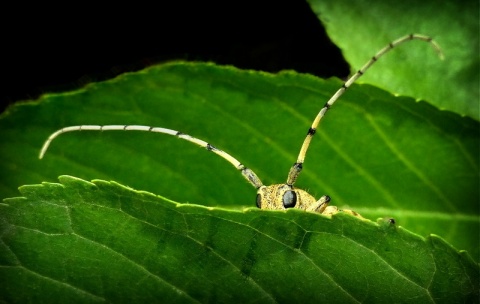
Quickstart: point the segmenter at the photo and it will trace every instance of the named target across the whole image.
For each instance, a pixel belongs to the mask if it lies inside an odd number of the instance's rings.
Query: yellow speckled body
[[[295,200],[295,204],[293,207],[301,210],[320,213],[326,215],[332,215],[342,211],[358,217],[362,218],[362,216],[351,210],[341,210],[334,206],[329,206],[330,197],[326,196],[322,196],[319,200],[317,200],[307,192],[303,190],[295,188],[286,184],[276,184],[268,186],[261,186],[257,192],[257,207],[268,210],[286,210],[283,199],[287,192],[294,192]]]

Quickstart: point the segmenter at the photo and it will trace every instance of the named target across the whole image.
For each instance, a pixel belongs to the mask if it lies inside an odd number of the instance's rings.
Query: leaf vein
[[[23,266],[15,266],[22,268],[31,273],[34,275],[52,282],[63,286],[86,295],[90,297],[94,300],[105,302],[106,300],[104,297],[98,296],[80,288],[72,285],[47,276],[43,275],[28,268],[22,265]]]
[[[186,296],[190,299],[195,302],[200,303],[199,301],[191,297],[188,293],[176,286],[170,283],[159,276],[151,272],[146,268],[142,265],[119,252],[113,249],[106,245],[90,239],[81,235],[77,233],[73,234],[86,241],[101,247],[119,256],[148,275],[152,277],[161,283],[175,290],[178,294],[182,294]]]
[[[370,114],[366,113],[367,119],[372,127],[384,142],[385,144],[400,161],[410,170],[429,188],[436,194],[438,198],[446,204],[452,211],[457,211],[453,204],[439,188],[426,176],[421,171],[417,169],[415,165],[409,160],[407,158],[384,133],[373,119]]]
[[[356,302],[360,304],[360,301],[356,299],[353,295],[343,288],[339,283],[334,280],[332,276],[323,269],[317,264],[308,256],[303,252],[294,248],[271,236],[249,225],[243,224],[245,223],[236,222],[226,219],[222,218],[212,215],[206,215],[223,221],[226,221],[234,224],[243,226],[251,229],[261,235],[272,240],[297,253],[300,254],[310,262],[317,269],[322,273],[336,286],[349,297]],[[281,218],[281,220],[288,221],[296,224],[295,222]]]
[[[401,277],[405,279],[406,281],[410,282],[426,292],[430,298],[433,304],[435,302],[428,288],[422,286],[417,283],[410,278],[406,276],[403,272],[398,269],[394,267],[389,263],[377,252],[367,247],[355,240],[348,236],[344,235],[341,236],[349,240],[355,244],[370,252],[376,256],[389,268],[395,272]],[[333,234],[326,232],[321,232],[321,233],[333,235]],[[314,233],[320,233],[318,232],[311,232]]]

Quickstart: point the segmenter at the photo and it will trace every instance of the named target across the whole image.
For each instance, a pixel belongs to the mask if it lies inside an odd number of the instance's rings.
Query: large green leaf
[[[1,197],[16,197],[18,185],[55,180],[60,174],[71,174],[86,179],[109,179],[182,202],[225,207],[230,211],[181,205],[185,213],[168,212],[159,204],[147,205],[152,197],[137,199],[135,194],[117,187],[108,195],[89,184],[62,179],[71,188],[55,185],[22,187],[21,192],[27,199],[7,199],[2,206],[2,275],[14,284],[4,287],[7,294],[22,294],[21,285],[33,292],[46,288],[52,296],[71,289],[73,298],[117,300],[109,291],[120,289],[135,298],[134,286],[145,282],[144,295],[169,294],[176,289],[181,302],[188,297],[204,301],[212,294],[226,300],[236,286],[252,285],[257,294],[245,293],[245,297],[281,300],[295,293],[304,293],[298,286],[293,290],[286,287],[291,281],[306,283],[305,296],[311,294],[308,288],[316,286],[311,296],[369,300],[377,294],[386,296],[389,291],[407,292],[425,301],[447,299],[456,295],[471,296],[478,284],[478,269],[465,253],[460,254],[434,236],[427,243],[409,233],[399,235],[416,241],[412,244],[394,241],[387,248],[379,234],[386,229],[401,230],[398,225],[425,236],[432,233],[439,234],[458,249],[467,249],[478,262],[479,205],[478,186],[479,122],[403,97],[397,97],[368,85],[353,86],[332,109],[320,126],[297,184],[315,195],[330,194],[335,205],[352,208],[367,218],[394,217],[397,224],[393,226],[383,219],[380,226],[343,215],[332,221],[315,214],[253,211],[242,214],[232,210],[254,206],[255,191],[232,166],[217,156],[171,136],[136,132],[81,132],[65,134],[56,139],[42,162],[37,157],[40,147],[49,134],[59,128],[79,124],[146,124],[176,129],[204,139],[234,155],[258,174],[265,184],[284,182],[313,117],[326,100],[342,83],[336,79],[327,81],[291,72],[273,75],[205,64],[173,63],[129,74],[70,93],[46,95],[37,102],[21,104],[11,108],[1,118]],[[299,230],[322,232],[307,243],[310,253],[298,253],[299,246],[274,247],[275,239],[298,244]],[[378,248],[396,250],[402,257],[376,258]],[[414,269],[397,271],[397,264],[431,265],[426,271]],[[376,288],[389,288],[376,293],[356,287],[358,280]],[[127,207],[118,206],[125,200],[138,208],[130,222]],[[272,271],[278,265],[288,265],[288,274]],[[112,217],[99,204],[110,204],[111,211],[121,217]],[[401,273],[367,280],[373,273]],[[190,221],[189,212],[195,219],[197,211],[209,220]],[[219,238],[225,240],[224,254],[216,250]],[[362,264],[364,255],[371,253],[373,264]],[[100,277],[102,270],[106,260],[111,272]],[[223,270],[210,276],[204,267]],[[184,276],[173,275],[171,269],[186,271]],[[150,265],[165,275],[151,275]],[[188,224],[178,228],[177,215]],[[364,244],[349,251],[350,242]],[[53,270],[49,257],[60,263]],[[289,252],[296,257],[289,259],[282,255]],[[74,208],[63,208],[61,204],[74,204]],[[422,257],[435,255],[428,263]],[[416,250],[423,245],[425,256]],[[70,223],[63,216],[70,211]],[[243,222],[246,232],[236,226]],[[156,252],[157,245],[168,250]],[[160,235],[155,227],[165,227]],[[85,278],[82,268],[92,275]],[[121,275],[127,269],[128,280]],[[137,263],[139,253],[144,258]]]
[[[293,210],[267,212],[252,208],[240,212],[175,203],[147,193],[134,191],[116,184],[97,180],[95,184],[65,176],[60,178],[61,184],[45,183],[41,185],[24,186],[19,189],[24,197],[8,199],[0,206],[2,244],[0,273],[4,281],[0,288],[3,300],[9,302],[101,302],[232,302],[307,302],[354,303],[363,302],[462,303],[478,301],[479,282],[478,267],[469,256],[456,251],[435,235],[424,239],[386,221],[375,223],[341,213],[331,218],[320,215]]]
[[[404,45],[378,62],[375,71],[366,75],[361,81],[379,86],[393,92],[424,99],[442,109],[447,109],[463,115],[468,115],[478,120],[480,116],[479,72],[480,68],[479,49],[480,44],[478,22],[479,2],[471,0],[465,1],[448,0],[444,1],[428,0],[420,2],[413,0],[402,1],[386,0],[345,0],[333,1],[309,0],[310,5],[325,26],[329,36],[336,45],[340,47],[346,59],[354,69],[358,69],[379,49],[389,42],[405,34],[416,33],[426,34],[434,38],[441,46],[445,55],[445,61],[439,61],[435,53],[420,42]],[[411,81],[407,85],[405,78]]]
[[[79,124],[142,124],[173,128],[204,139],[232,154],[258,174],[265,184],[284,182],[313,117],[326,100],[341,84],[338,80],[323,80],[290,72],[273,75],[202,64],[177,63],[154,67],[141,72],[127,74],[110,81],[91,85],[80,91],[64,94],[45,95],[39,102],[21,104],[11,108],[1,119],[1,197],[16,197],[18,185],[55,181],[58,175],[69,174],[85,179],[98,178],[117,181],[134,188],[157,193],[180,202],[187,202],[212,206],[254,206],[255,191],[232,166],[214,154],[203,151],[190,143],[169,136],[149,133],[103,132],[81,132],[65,134],[56,139],[42,161],[37,158],[40,147],[49,134],[59,128]],[[399,225],[425,236],[431,233],[439,234],[459,249],[466,249],[479,259],[479,168],[479,123],[404,97],[396,97],[368,85],[354,85],[331,110],[322,123],[313,141],[297,186],[308,190],[317,197],[329,193],[335,206],[350,207],[373,221],[378,217],[395,217]]]

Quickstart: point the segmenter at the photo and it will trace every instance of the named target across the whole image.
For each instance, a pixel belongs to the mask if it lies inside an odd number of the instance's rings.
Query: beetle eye
[[[257,194],[256,199],[256,206],[259,208],[261,208],[261,204],[262,198],[260,194]]]
[[[297,200],[297,196],[295,192],[290,190],[284,193],[282,200],[284,208],[291,208],[295,207]]]

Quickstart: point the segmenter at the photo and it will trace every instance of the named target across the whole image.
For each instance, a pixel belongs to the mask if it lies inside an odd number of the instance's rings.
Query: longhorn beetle
[[[317,200],[306,191],[293,187],[302,169],[306,154],[310,143],[322,118],[338,98],[381,57],[400,44],[413,40],[419,40],[429,42],[442,59],[443,57],[441,50],[437,43],[427,36],[416,34],[411,34],[402,37],[390,43],[379,51],[359,70],[345,82],[325,104],[318,113],[308,131],[305,139],[301,147],[297,160],[290,169],[286,182],[282,184],[277,184],[265,186],[254,172],[242,164],[235,158],[229,154],[202,140],[174,130],[158,127],[131,125],[82,125],[66,127],[58,130],[49,136],[42,148],[39,155],[40,160],[44,156],[51,142],[58,136],[66,132],[89,130],[100,131],[117,130],[154,132],[161,133],[177,137],[191,142],[205,148],[210,151],[218,155],[232,164],[236,169],[240,171],[247,181],[257,189],[256,204],[258,208],[265,209],[286,210],[284,209],[293,208],[325,214],[334,214],[340,211],[346,212],[361,217],[356,212],[349,210],[340,210],[334,206],[328,206],[330,201],[330,197],[326,195]]]

